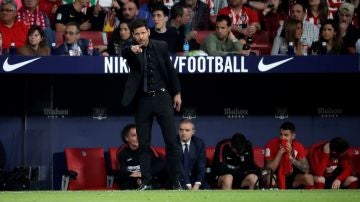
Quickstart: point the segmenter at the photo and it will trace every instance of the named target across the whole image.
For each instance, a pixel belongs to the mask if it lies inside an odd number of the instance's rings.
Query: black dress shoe
[[[184,189],[179,181],[176,181],[173,185],[173,190],[184,190]]]
[[[137,190],[141,191],[146,190],[151,190],[152,188],[152,186],[150,185],[140,184]]]

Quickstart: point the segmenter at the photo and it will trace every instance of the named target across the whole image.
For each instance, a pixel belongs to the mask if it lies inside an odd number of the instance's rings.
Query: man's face
[[[189,141],[194,134],[195,133],[194,126],[192,123],[181,123],[179,126],[179,136],[182,141],[185,142]]]
[[[279,138],[282,140],[287,140],[290,144],[292,141],[295,137],[295,133],[293,131],[289,130],[280,129],[280,133]]]
[[[131,128],[133,129],[130,129],[128,134],[125,138],[125,139],[128,143],[131,149],[135,150],[139,147],[138,136],[137,138],[136,128]]]
[[[152,14],[155,27],[155,29],[159,30],[164,28],[166,27],[166,23],[168,19],[168,17],[164,15],[163,11],[159,10],[155,11],[154,10],[153,14]]]
[[[223,21],[217,22],[216,23],[216,34],[219,40],[222,40],[226,38],[229,34],[231,30],[231,27],[227,25],[227,23],[224,19]]]
[[[79,31],[76,26],[70,25],[65,28],[64,34],[65,38],[65,42],[68,44],[72,44],[76,43],[79,38],[80,38],[80,34]]]
[[[139,45],[143,46],[147,46],[149,42],[150,30],[145,27],[138,27],[140,28],[136,28],[133,33],[133,36],[135,40]]]
[[[343,13],[339,13],[339,21],[342,22],[346,24],[350,24],[352,20],[353,16],[348,13],[347,13],[341,12]]]
[[[124,19],[129,20],[130,20],[134,19],[137,14],[138,14],[138,10],[135,3],[133,2],[126,2],[128,3],[124,4],[122,12]]]
[[[15,9],[14,8],[11,4],[6,4],[2,6],[4,7],[0,10],[0,17],[1,21],[5,24],[9,24],[14,23],[15,19],[17,14]]]
[[[190,23],[191,19],[190,11],[191,13],[192,11],[188,8],[183,8],[183,16],[181,16],[181,20],[179,21],[181,21],[181,25],[185,25]]]
[[[291,9],[290,13],[291,17],[292,18],[298,20],[302,22],[305,16],[305,13],[302,6],[301,5],[295,4]]]

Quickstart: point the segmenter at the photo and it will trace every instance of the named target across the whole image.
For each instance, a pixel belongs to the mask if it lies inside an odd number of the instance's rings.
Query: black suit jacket
[[[203,140],[195,136],[192,136],[190,144],[189,153],[189,164],[191,172],[190,176],[187,172],[186,174],[182,163],[181,171],[182,177],[182,182],[185,184],[191,184],[195,182],[199,182],[203,183],[204,181],[205,174],[206,168],[206,163],[205,144]],[[178,137],[178,143],[182,149],[182,147],[181,142],[179,136]],[[183,150],[181,150],[182,152],[182,161],[183,159]]]
[[[134,54],[131,50],[131,46],[137,44],[132,40],[129,45],[125,46],[122,52],[122,56],[127,60],[127,63],[130,68],[130,73],[127,81],[125,87],[122,99],[122,104],[125,106],[129,105],[134,99],[136,95],[143,80],[144,60],[143,53],[138,54]],[[180,83],[178,78],[177,73],[172,62],[171,62],[167,44],[165,42],[156,40],[150,39],[149,44],[150,48],[155,51],[155,53],[157,56],[158,64],[160,64],[159,69],[160,74],[166,86],[165,87],[170,93],[173,96],[180,92]]]

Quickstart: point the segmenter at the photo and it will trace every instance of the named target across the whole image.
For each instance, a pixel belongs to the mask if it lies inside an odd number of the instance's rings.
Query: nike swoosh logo
[[[35,61],[41,58],[42,57],[38,57],[38,58],[33,59],[21,62],[14,64],[9,64],[8,62],[8,58],[4,61],[3,66],[3,70],[6,72],[10,72],[15,70],[26,65]]]
[[[260,61],[258,65],[258,68],[260,72],[265,72],[270,70],[291,60],[293,59],[293,57],[286,59],[276,62],[268,64],[264,64],[263,62],[264,56]]]

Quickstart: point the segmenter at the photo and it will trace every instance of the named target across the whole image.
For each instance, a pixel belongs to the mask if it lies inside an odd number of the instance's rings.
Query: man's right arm
[[[275,172],[277,169],[280,163],[282,155],[286,152],[285,151],[280,145],[280,148],[278,152],[273,159],[266,159],[265,164],[266,164],[266,168],[270,169]],[[266,151],[267,150],[270,148],[266,147]]]
[[[68,20],[68,15],[67,17],[64,11],[64,7],[62,6],[60,6],[57,10],[55,16],[56,17],[55,22],[55,28],[56,32],[64,32],[65,28],[65,25]]]

